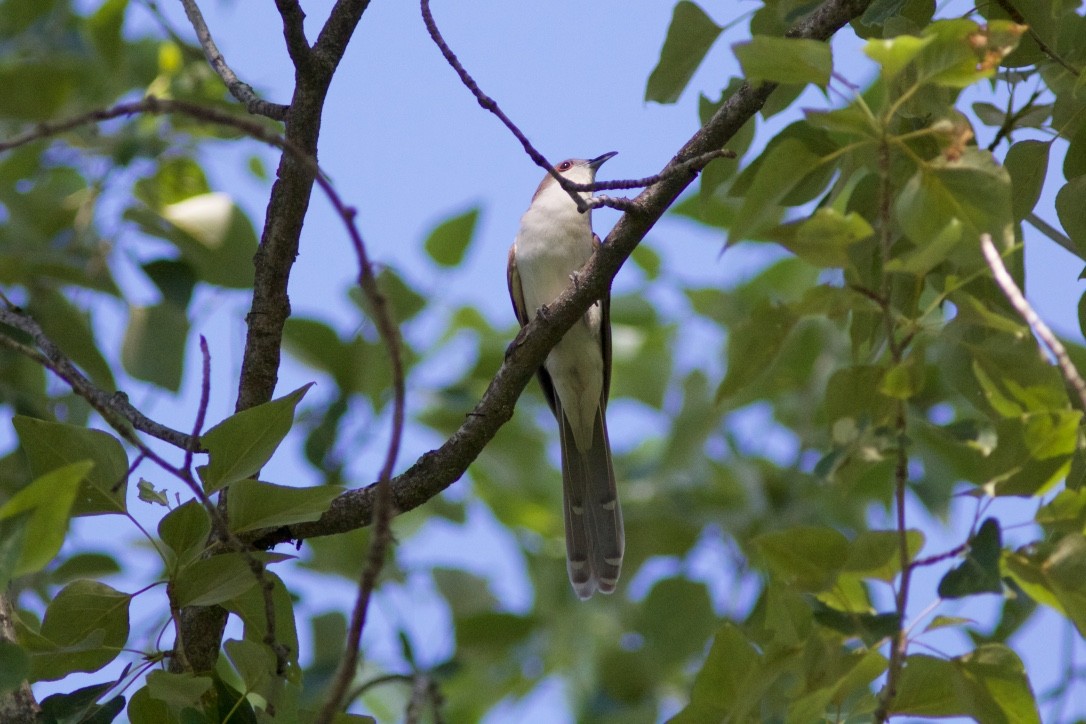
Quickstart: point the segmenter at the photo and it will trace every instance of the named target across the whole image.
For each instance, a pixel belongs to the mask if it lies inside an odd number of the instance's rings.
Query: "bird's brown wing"
[[[528,311],[525,303],[521,281],[516,262],[515,244],[509,250],[507,269],[507,283],[512,304],[516,318],[522,327],[527,325],[529,321]],[[556,395],[553,384],[549,375],[542,365],[537,369],[537,375],[544,395],[552,412],[558,417],[558,409],[556,403]],[[609,353],[609,331],[608,333],[608,357]],[[609,377],[609,372],[605,374]]]
[[[600,331],[604,378],[602,392],[602,401],[603,407],[605,410],[609,399],[609,391],[611,378],[612,356],[612,348],[610,314],[610,306],[611,300],[610,287],[607,292],[600,300],[601,314]],[[593,233],[594,251],[601,246],[601,241],[597,234]]]
[[[510,297],[516,318],[522,327],[527,325],[529,319],[524,299],[520,276],[517,268],[515,250],[515,245],[510,247],[508,256],[507,275],[507,283]]]

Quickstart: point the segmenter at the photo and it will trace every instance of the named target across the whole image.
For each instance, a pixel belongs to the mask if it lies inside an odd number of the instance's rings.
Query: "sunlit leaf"
[[[818,591],[832,583],[847,559],[849,544],[845,537],[833,529],[814,527],[798,527],[759,536],[753,541],[758,551],[766,561],[772,571],[786,582],[802,590]]]
[[[233,482],[247,478],[258,472],[271,457],[293,424],[295,408],[313,383],[309,383],[291,393],[267,403],[237,413],[221,422],[203,435],[200,439],[209,452],[209,465],[202,471],[206,492],[213,492]]]
[[[231,529],[238,533],[266,527],[276,527],[317,520],[329,507],[332,501],[343,492],[342,488],[331,486],[296,488],[251,480],[239,480],[232,484],[229,491],[229,502],[228,507]]]
[[[479,215],[479,209],[477,207],[443,221],[430,232],[424,244],[427,253],[438,264],[445,267],[451,267],[460,264],[473,237]]]
[[[66,424],[18,416],[12,422],[35,475],[41,475],[62,466],[81,461],[90,461],[93,465],[80,489],[72,511],[74,515],[92,515],[124,512],[126,508],[125,496],[127,487],[128,459],[123,447],[112,435],[103,431]]]
[[[815,40],[773,37],[755,34],[750,41],[736,45],[734,50],[746,76],[751,82],[766,81],[781,83],[813,83],[824,88],[828,84],[833,67],[831,50],[828,44]]]
[[[102,583],[86,580],[70,583],[51,600],[46,610],[39,635],[22,638],[21,642],[31,654],[31,681],[56,680],[76,671],[90,672],[98,670],[118,656],[129,635],[129,608],[131,596]]]
[[[14,537],[2,537],[4,553],[0,560],[8,569],[0,568],[0,582],[6,583],[9,578],[23,575],[43,569],[59,553],[68,529],[68,522],[81,484],[93,467],[93,461],[81,461],[52,469],[37,478],[6,501],[0,508],[0,521],[12,521]]]

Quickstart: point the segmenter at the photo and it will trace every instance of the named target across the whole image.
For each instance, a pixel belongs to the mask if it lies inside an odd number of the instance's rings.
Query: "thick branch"
[[[291,312],[287,289],[291,269],[298,252],[300,234],[309,203],[314,181],[313,169],[305,160],[288,153],[282,156],[269,201],[261,242],[254,259],[255,273],[253,302],[247,320],[248,328],[236,409],[241,411],[270,400],[275,390],[281,355],[283,327]],[[321,117],[328,88],[349,39],[368,4],[368,0],[340,0],[334,8],[313,50],[313,56],[320,61],[296,68],[296,87],[286,119],[285,137],[288,142],[312,158],[316,158]]]
[[[622,216],[601,247],[580,273],[576,287],[571,286],[551,305],[545,318],[539,314],[522,330],[510,348],[508,356],[477,405],[466,416],[464,423],[442,446],[423,455],[411,468],[391,481],[393,504],[399,513],[416,508],[458,480],[504,423],[511,418],[517,398],[553,346],[587,309],[607,291],[618,270],[644,236],[692,181],[691,173],[674,173],[670,170],[698,157],[720,149],[759,110],[776,86],[772,84],[751,85],[744,83],[661,171],[662,179],[635,198],[631,209]],[[271,546],[278,543],[345,532],[370,524],[373,517],[375,485],[342,494],[319,521],[255,533],[252,539],[261,546]],[[790,37],[825,40],[868,7],[870,0],[829,0],[788,32]]]

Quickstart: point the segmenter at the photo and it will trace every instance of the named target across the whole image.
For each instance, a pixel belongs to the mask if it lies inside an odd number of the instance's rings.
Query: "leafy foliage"
[[[977,241],[989,234],[1021,287],[1025,228],[1034,228],[1086,259],[1086,73],[1086,23],[1078,3],[1031,0],[981,5],[963,17],[939,18],[928,0],[875,0],[851,26],[875,75],[868,86],[854,91],[833,72],[862,61],[824,43],[784,36],[813,3],[773,0],[751,12],[747,34],[729,41],[747,82],[776,83],[761,118],[788,111],[788,123],[767,140],[751,119],[728,144],[741,158],[713,162],[672,215],[714,232],[725,254],[736,245],[763,245],[773,260],[731,286],[690,287],[646,246],[636,252],[637,289],[613,297],[613,404],[638,408],[652,423],[642,442],[614,460],[624,495],[629,591],[582,605],[569,592],[562,563],[561,509],[540,396],[534,391],[470,467],[471,505],[460,495],[439,496],[394,524],[397,541],[425,542],[439,527],[463,531],[485,516],[494,519],[513,546],[532,599],[523,609],[508,608],[476,571],[400,560],[384,571],[381,591],[427,591],[455,643],[443,661],[420,661],[416,633],[397,629],[400,656],[369,657],[356,682],[361,707],[381,718],[399,716],[412,692],[433,689],[448,721],[472,721],[560,676],[577,717],[594,721],[864,721],[898,715],[1032,722],[1043,718],[1015,636],[1040,611],[1055,612],[1086,637],[1086,492],[1082,405],[993,280]],[[319,382],[229,416],[203,433],[172,479],[153,466],[129,497],[128,479],[148,456],[105,430],[88,403],[19,351],[36,341],[15,327],[0,326],[0,396],[19,444],[0,461],[0,579],[16,607],[14,641],[0,640],[0,691],[102,670],[119,659],[129,665],[119,677],[43,699],[43,715],[54,721],[112,721],[124,711],[136,722],[311,721],[322,700],[348,635],[343,612],[316,610],[296,571],[354,585],[364,561],[368,529],[306,540],[299,567],[286,554],[233,548],[279,528],[318,521],[342,498],[359,437],[372,441],[388,411],[392,372],[371,325],[375,310],[358,295],[350,321],[290,317],[282,347]],[[133,385],[162,400],[190,375],[194,303],[203,294],[252,295],[257,229],[236,199],[209,182],[203,151],[235,132],[176,118],[145,116],[71,131],[0,154],[0,285],[87,378],[108,395]],[[227,108],[226,94],[199,49],[159,35],[130,36],[126,0],[108,0],[89,10],[67,0],[3,0],[0,5],[0,129],[6,139],[29,127],[146,93]],[[376,279],[407,339],[434,340],[426,349],[404,348],[409,376],[456,348],[467,362],[415,394],[411,431],[420,436],[449,438],[500,367],[513,333],[387,266]],[[677,3],[644,99],[675,104],[734,22],[722,27],[693,1]],[[184,607],[219,606],[241,625],[210,670],[190,671],[170,639],[131,624],[137,604],[161,627],[176,626]],[[161,569],[152,574],[94,550],[68,530],[78,516],[98,516],[143,534]],[[436,224],[421,244],[448,285],[456,285],[483,211],[474,207]],[[951,531],[960,546],[933,552],[911,516],[919,508],[944,519],[955,495],[978,500],[977,527]],[[921,631],[916,600],[1001,596],[1000,611],[982,622],[941,613]],[[993,497],[1030,500],[1029,541],[1011,545],[1001,521],[980,512]],[[300,447],[320,486],[298,487],[274,463],[280,445]],[[737,77],[699,97],[699,125],[742,86]],[[948,631],[968,634],[968,649],[953,654],[919,646]],[[824,110],[801,110],[796,99],[808,84],[836,100]],[[123,331],[105,339],[96,316],[106,307],[123,309]],[[119,572],[146,577],[130,593],[106,584]],[[937,591],[908,588],[928,569],[937,573]],[[1039,216],[1045,198],[1053,200],[1060,230]],[[697,361],[679,358],[697,327]],[[217,514],[200,497],[221,492]],[[137,294],[122,269],[155,295]],[[783,440],[784,452],[768,452],[767,438]],[[1070,354],[1081,366],[1086,350],[1071,343]],[[194,457],[200,479],[183,482]],[[740,431],[753,418],[759,440]]]

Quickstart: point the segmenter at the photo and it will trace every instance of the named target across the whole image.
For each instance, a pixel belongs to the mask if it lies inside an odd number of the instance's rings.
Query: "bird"
[[[551,351],[536,375],[559,427],[568,577],[577,596],[584,601],[596,593],[613,593],[618,582],[624,551],[623,516],[618,498],[606,422],[611,370],[610,295],[609,291],[576,322]],[[591,229],[591,209],[581,212],[568,192],[548,173],[542,180],[522,218],[508,258],[507,281],[516,318],[522,327],[564,292],[601,242]],[[553,168],[562,177],[576,183],[593,183],[598,168],[618,152],[609,152],[591,159],[566,159]],[[583,200],[591,197],[591,192],[579,192]]]

